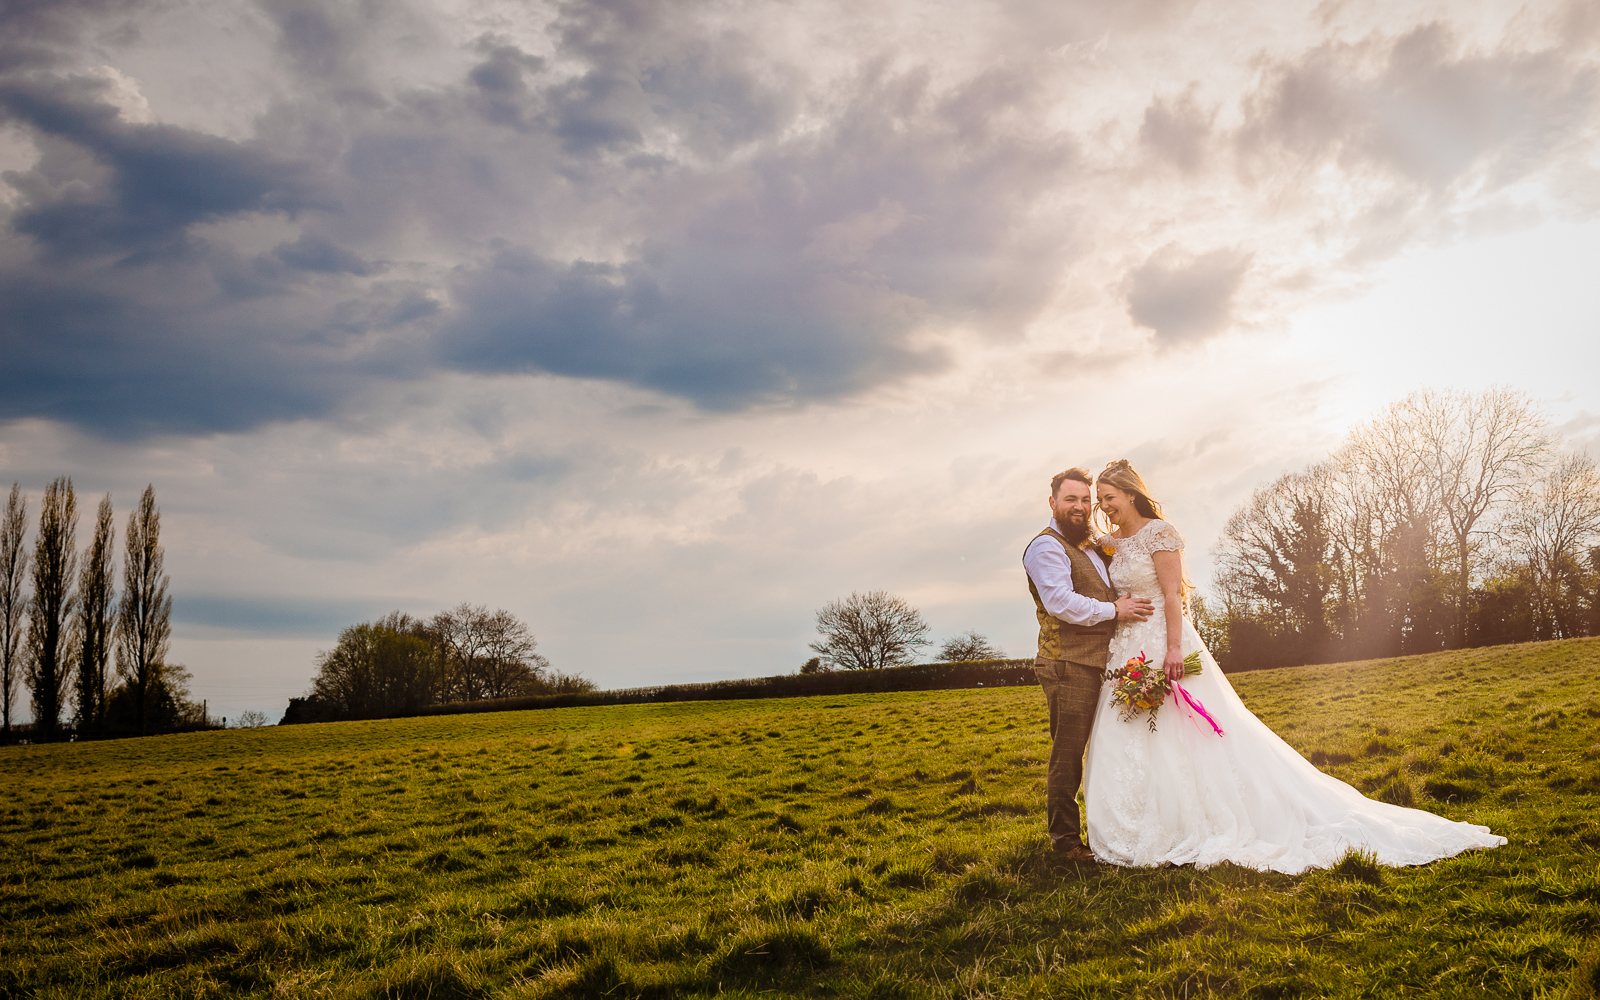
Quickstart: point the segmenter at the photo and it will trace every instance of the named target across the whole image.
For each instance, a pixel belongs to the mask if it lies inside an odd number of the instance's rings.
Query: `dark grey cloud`
[[[1159,341],[1172,343],[1204,337],[1225,330],[1231,318],[1233,300],[1250,262],[1250,255],[1235,249],[1222,249],[1199,255],[1189,255],[1172,244],[1156,252],[1127,276],[1126,289],[1129,315],[1135,324],[1154,330]]]
[[[555,26],[563,52],[582,57],[590,69],[572,80],[552,86],[547,94],[552,130],[576,153],[636,144],[643,126],[664,127],[698,156],[715,156],[774,133],[800,109],[801,72],[764,57],[759,42],[734,26],[707,33],[683,29],[693,24],[694,8],[665,5],[644,0],[613,0],[604,3],[566,3]]]
[[[325,238],[305,233],[293,242],[280,244],[273,251],[274,256],[289,266],[302,270],[330,274],[347,274],[366,277],[377,269],[350,250],[337,246]]]
[[[285,362],[267,341],[276,331],[268,327],[219,333],[204,328],[205,312],[176,312],[169,298],[193,294],[192,284],[210,279],[190,266],[129,267],[114,274],[87,269],[54,276],[45,267],[6,275],[0,282],[0,348],[6,356],[0,371],[0,419],[35,416],[59,420],[122,439],[163,431],[195,433],[246,428],[288,415],[316,415],[328,412],[341,386],[306,362]],[[147,280],[162,283],[153,289],[134,288]]]
[[[274,217],[289,221],[337,209],[312,164],[253,143],[237,142],[169,125],[129,123],[100,98],[105,81],[87,77],[34,74],[0,80],[0,116],[32,131],[42,154],[32,170],[5,178],[21,196],[0,237],[8,265],[0,268],[0,317],[0,418],[42,415],[124,438],[160,431],[196,432],[246,428],[267,420],[326,414],[347,390],[351,373],[395,371],[396,359],[348,347],[366,332],[415,319],[415,289],[370,287],[358,301],[306,304],[307,275],[367,275],[376,269],[326,239],[309,233],[268,253],[246,254],[197,232],[204,223]]]
[[[362,8],[350,5],[325,4],[300,0],[265,0],[257,5],[272,19],[279,31],[278,45],[302,78],[328,79],[347,76],[352,58],[361,51],[357,35]]]
[[[1040,309],[1075,246],[1070,229],[1046,229],[1033,218],[1037,200],[1076,168],[1072,142],[1022,126],[1045,96],[1026,68],[1002,69],[936,88],[926,67],[863,63],[825,103],[804,93],[805,68],[782,64],[738,28],[700,19],[699,8],[628,2],[565,5],[549,30],[555,61],[495,35],[470,44],[471,64],[452,82],[412,88],[376,84],[369,38],[383,13],[367,4],[263,3],[292,85],[240,141],[171,125],[128,122],[112,104],[104,77],[33,71],[0,75],[0,114],[32,135],[42,155],[33,168],[5,178],[18,195],[0,234],[0,290],[10,290],[0,329],[9,363],[0,378],[0,417],[48,416],[114,435],[246,428],[268,420],[328,415],[372,382],[440,371],[537,372],[621,381],[716,409],[841,397],[942,366],[938,351],[912,345],[919,330],[958,322],[1011,331]],[[270,221],[295,233],[263,250],[217,226],[261,227]]]
[[[792,274],[740,246],[675,246],[620,265],[587,263],[557,264],[522,253],[506,252],[464,280],[456,293],[464,311],[442,340],[448,364],[476,371],[543,371],[564,375],[618,380],[690,398],[710,408],[733,408],[767,400],[840,396],[901,374],[932,369],[942,364],[937,352],[911,350],[893,336],[905,332],[914,317],[883,318],[860,315],[847,289],[831,310],[826,274]]]
[[[1070,249],[1070,233],[1052,232],[1018,240],[1019,218],[1039,192],[1074,168],[1077,151],[1066,141],[1021,141],[992,127],[992,110],[1034,98],[1020,74],[987,73],[952,93],[934,95],[923,73],[889,74],[875,68],[859,83],[856,100],[821,133],[753,155],[734,183],[678,207],[672,228],[643,240],[618,263],[557,259],[524,246],[504,246],[485,264],[460,271],[452,296],[460,307],[439,338],[442,363],[476,371],[537,371],[620,380],[724,409],[766,401],[838,397],[944,364],[938,352],[910,347],[909,336],[924,322],[960,317],[1019,324],[1040,307]],[[691,45],[680,67],[639,72],[640,79],[700,77],[689,105],[701,111],[718,105],[710,93],[734,94],[706,148],[737,142],[744,129],[769,128],[770,102],[748,97],[753,84],[735,74],[707,73]],[[625,184],[643,184],[664,170],[660,191],[695,187],[680,166],[637,162],[618,171]],[[575,157],[594,153],[565,143]]]
[[[117,109],[97,99],[105,83],[89,78],[34,77],[0,83],[0,112],[6,119],[91,160],[97,170],[87,170],[70,155],[43,158],[38,168],[11,181],[28,202],[10,221],[15,231],[34,238],[48,257],[72,257],[151,251],[171,252],[195,223],[258,212],[292,213],[329,205],[316,194],[305,164],[279,158],[265,149],[166,125],[124,123]]]
[[[472,109],[490,123],[526,132],[535,126],[526,116],[537,103],[527,78],[531,74],[538,74],[545,66],[545,59],[524,52],[512,44],[496,43],[496,39],[486,38],[479,41],[479,47],[485,58],[468,73],[468,82],[473,90],[469,90],[467,100]]]
[[[376,599],[353,600],[341,597],[228,596],[215,594],[179,592],[173,598],[173,620],[178,626],[192,625],[224,630],[235,635],[320,638],[335,636],[340,630],[358,622],[375,619],[393,609],[392,602]]]
[[[0,66],[6,73],[55,67],[73,49],[81,44],[91,28],[98,27],[107,34],[127,34],[135,31],[134,19],[150,6],[137,0],[7,0],[0,8]]]

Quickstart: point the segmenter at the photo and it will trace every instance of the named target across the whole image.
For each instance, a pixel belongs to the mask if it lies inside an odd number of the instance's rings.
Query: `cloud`
[[[196,626],[209,630],[217,630],[233,636],[252,636],[328,638],[349,625],[379,617],[393,608],[392,603],[379,599],[351,600],[344,597],[316,597],[229,596],[178,592],[173,596],[173,622],[179,626]]]
[[[1264,85],[1245,102],[1246,122],[1239,132],[1240,147],[1249,155],[1289,154],[1305,168],[1331,160],[1350,171],[1377,170],[1438,191],[1480,177],[1497,187],[1517,181],[1547,164],[1558,150],[1581,140],[1592,125],[1600,91],[1600,73],[1591,61],[1557,46],[1529,52],[1508,45],[1500,51],[1475,51],[1465,46],[1447,23],[1433,22],[1416,27],[1392,39],[1374,35],[1358,43],[1329,43],[1314,48],[1297,60],[1276,61],[1267,67]]]
[[[266,4],[290,87],[240,141],[125,114],[140,84],[115,68],[76,75],[25,73],[0,77],[0,109],[42,152],[32,169],[8,176],[18,197],[1,238],[0,284],[20,297],[0,335],[15,355],[0,416],[45,415],[115,435],[236,428],[334,413],[377,382],[437,372],[542,373],[620,381],[717,410],[848,397],[944,368],[949,359],[927,336],[957,325],[1008,338],[1047,304],[1061,267],[1079,252],[1071,217],[1040,202],[1078,167],[1074,141],[1030,122],[1044,86],[1021,66],[938,80],[918,61],[898,68],[873,59],[839,68],[835,91],[802,98],[806,69],[764,50],[745,25],[703,7],[666,13],[655,4],[566,5],[547,31],[550,57],[492,33],[465,45],[461,72],[431,87],[384,79],[363,32],[374,13],[284,1]],[[163,400],[123,387],[129,372],[155,379]]]
[[[1196,98],[1195,87],[1191,87],[1176,98],[1155,100],[1145,111],[1138,133],[1140,144],[1187,175],[1194,174],[1204,167],[1217,111],[1200,107]]]
[[[280,260],[292,267],[307,271],[329,274],[347,274],[365,277],[376,269],[353,252],[335,245],[327,239],[310,234],[304,234],[292,243],[284,243],[274,249],[273,254]]]
[[[12,220],[15,230],[35,239],[47,257],[75,257],[143,251],[172,251],[195,223],[248,213],[269,212],[292,213],[326,205],[315,193],[305,165],[277,157],[266,150],[167,125],[124,122],[118,109],[102,99],[110,85],[103,76],[19,80],[0,83],[0,109],[11,122],[29,127],[46,139],[59,140],[94,163],[92,168],[76,156],[46,157],[30,174],[13,182],[29,202]]]
[[[1215,335],[1240,310],[1286,309],[1346,268],[1395,252],[1489,193],[1564,163],[1570,179],[1595,118],[1595,62],[1578,47],[1468,46],[1451,25],[1389,21],[1363,33],[1273,35],[1260,51],[1223,56],[1232,84],[1197,79],[1224,43],[1214,36],[1180,59],[1161,40],[1175,31],[1208,31],[1191,2],[1023,6],[994,18],[941,17],[935,33],[899,3],[841,6],[829,18],[744,4],[561,3],[542,13],[454,14],[432,5],[268,0],[231,23],[251,53],[251,111],[208,129],[173,123],[181,73],[144,50],[137,24],[161,13],[95,3],[8,6],[9,23],[37,41],[0,76],[0,113],[39,155],[11,174],[0,230],[0,289],[15,306],[1,320],[0,419],[44,416],[120,437],[167,432],[194,434],[350,414],[384,384],[420,382],[446,372],[608,380],[715,411],[852,399],[958,369],[957,343],[1081,351],[1083,330],[1118,330],[1122,311],[1167,344]],[[1149,67],[1157,96],[1127,88],[1102,60],[1111,45],[1118,65]],[[1105,273],[1116,261],[1170,243],[1123,276]],[[1244,274],[1282,300],[1242,300]],[[1176,247],[1251,247],[1194,255]]]
[[[467,99],[470,106],[488,122],[526,132],[535,127],[528,117],[533,97],[525,75],[543,70],[546,64],[544,59],[524,52],[512,44],[495,44],[492,38],[484,38],[478,42],[486,57],[469,72],[467,79],[476,92],[469,92]]]
[[[11,0],[0,7],[0,66],[13,72],[40,69],[56,65],[78,45],[89,28],[96,26],[103,28],[124,25],[148,8],[147,4],[135,2],[124,3],[119,0]]]
[[[46,416],[124,439],[162,431],[190,433],[246,428],[268,420],[327,415],[365,378],[398,370],[393,351],[365,351],[364,334],[425,319],[438,307],[405,281],[365,286],[357,299],[307,286],[306,275],[369,276],[381,269],[310,231],[267,252],[249,252],[205,234],[205,227],[220,223],[304,225],[309,214],[336,209],[312,164],[253,142],[237,142],[169,124],[129,122],[109,100],[119,81],[100,73],[83,76],[34,74],[0,80],[0,116],[32,131],[41,154],[32,169],[6,178],[19,195],[0,241],[0,293],[8,305],[0,320],[0,343],[8,361],[0,373],[0,418]]]
[[[1159,341],[1170,344],[1212,335],[1225,329],[1231,320],[1234,297],[1250,264],[1250,255],[1237,249],[1221,249],[1198,255],[1187,254],[1173,244],[1157,251],[1129,273],[1125,281],[1128,314],[1135,324],[1154,330]]]
[[[622,265],[588,263],[554,264],[522,253],[504,252],[485,268],[471,273],[455,292],[463,315],[446,335],[447,360],[456,367],[487,372],[530,371],[619,380],[692,399],[710,408],[734,408],[765,400],[838,397],[912,372],[932,370],[943,363],[937,352],[912,350],[896,342],[916,316],[876,316],[858,291],[792,259],[776,262],[752,254],[748,244],[663,247]]]

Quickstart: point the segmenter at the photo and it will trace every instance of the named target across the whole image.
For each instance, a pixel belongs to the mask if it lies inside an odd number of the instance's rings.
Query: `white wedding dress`
[[[1106,683],[1089,742],[1083,782],[1089,845],[1099,860],[1125,866],[1232,864],[1293,874],[1334,865],[1352,846],[1372,853],[1382,865],[1420,865],[1470,849],[1503,846],[1507,841],[1485,828],[1366,798],[1349,785],[1321,772],[1253,715],[1240,700],[1186,617],[1183,623],[1182,652],[1200,652],[1203,670],[1181,682],[1226,733],[1220,737],[1200,716],[1187,713],[1174,694],[1159,708],[1156,732],[1149,731],[1146,715],[1123,722]],[[1111,644],[1109,662],[1116,667],[1143,651],[1158,670],[1166,651],[1164,605],[1151,555],[1153,551],[1181,551],[1184,541],[1169,523],[1154,519],[1129,538],[1102,537],[1115,551],[1109,571],[1118,593],[1152,599],[1156,610],[1146,622],[1119,622]]]

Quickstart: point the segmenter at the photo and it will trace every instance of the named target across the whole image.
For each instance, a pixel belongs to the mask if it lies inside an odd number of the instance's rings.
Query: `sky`
[[[1325,456],[1355,424],[1414,389],[1513,386],[1535,398],[1574,448],[1600,447],[1600,8],[1590,2],[964,2],[345,2],[341,0],[18,0],[0,7],[0,476],[37,499],[51,478],[71,475],[85,512],[109,491],[121,524],[147,483],[155,485],[174,600],[174,651],[213,715],[283,711],[342,628],[398,608],[422,616],[467,600],[523,616],[554,666],[614,687],[793,672],[810,654],[816,609],[854,591],[888,589],[921,607],[937,641],[976,628],[1013,656],[1032,656],[1035,628],[1019,555],[1044,521],[1050,475],[1129,457],[1188,540],[1189,575],[1204,586],[1223,521],[1259,484]]]

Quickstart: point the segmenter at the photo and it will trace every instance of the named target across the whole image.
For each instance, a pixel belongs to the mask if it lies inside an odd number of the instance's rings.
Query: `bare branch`
[[[817,613],[817,629],[824,641],[809,646],[828,663],[848,669],[876,669],[910,662],[919,648],[928,644],[929,628],[918,610],[903,599],[883,591],[872,591],[865,593],[852,593],[849,598],[830,602]]]

